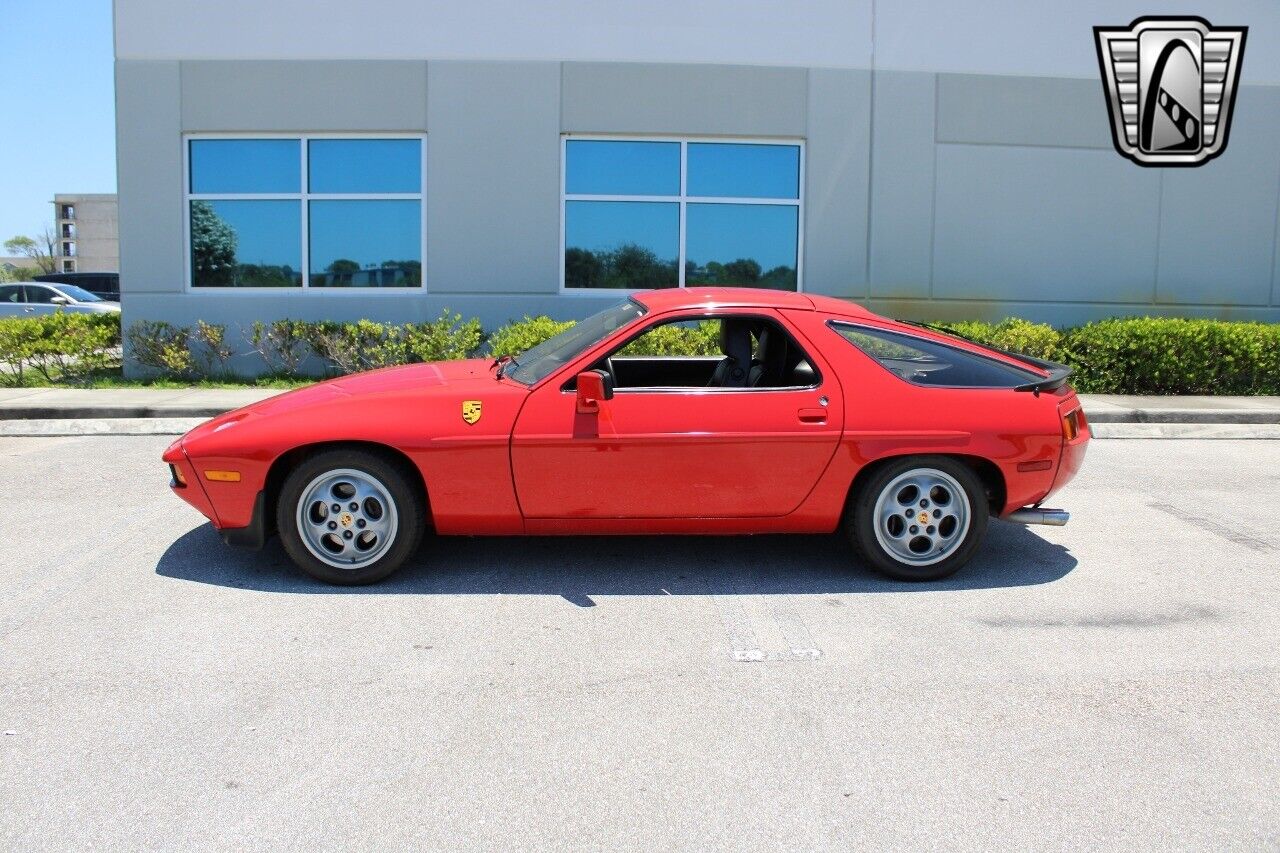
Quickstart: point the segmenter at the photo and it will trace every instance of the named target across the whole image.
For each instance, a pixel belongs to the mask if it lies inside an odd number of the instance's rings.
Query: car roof
[[[834,297],[809,295],[795,292],[760,288],[730,287],[699,287],[698,286],[645,291],[634,294],[634,298],[651,311],[661,311],[707,307],[756,307],[811,311],[815,310],[847,317],[869,317],[874,315],[857,305]]]

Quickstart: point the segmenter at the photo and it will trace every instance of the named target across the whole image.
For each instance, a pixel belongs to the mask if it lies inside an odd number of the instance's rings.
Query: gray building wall
[[[794,137],[806,140],[803,290],[859,300],[891,315],[940,318],[1020,316],[1062,324],[1121,314],[1165,313],[1279,320],[1277,243],[1280,239],[1280,86],[1245,85],[1238,98],[1228,151],[1198,170],[1142,169],[1113,151],[1100,84],[1086,79],[877,70],[651,63],[449,60],[122,60],[117,61],[120,234],[125,320],[220,321],[233,327],[280,317],[408,321],[429,319],[446,308],[481,317],[489,327],[531,312],[580,317],[616,299],[616,294],[559,294],[560,136],[566,132]],[[182,135],[220,131],[426,132],[426,293],[370,293],[184,291]]]

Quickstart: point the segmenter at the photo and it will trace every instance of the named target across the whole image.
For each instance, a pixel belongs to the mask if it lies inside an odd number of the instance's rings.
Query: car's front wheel
[[[945,456],[920,456],[891,461],[880,467],[852,498],[843,526],[860,557],[871,567],[894,578],[909,581],[929,581],[947,577],[964,565],[978,548],[987,528],[989,510],[984,486],[976,474],[965,464]]]
[[[326,583],[349,585],[373,583],[387,577],[414,553],[421,540],[424,517],[423,500],[402,467],[382,455],[358,449],[337,449],[310,456],[290,472],[283,485],[277,505],[277,527],[285,550],[302,571]]]

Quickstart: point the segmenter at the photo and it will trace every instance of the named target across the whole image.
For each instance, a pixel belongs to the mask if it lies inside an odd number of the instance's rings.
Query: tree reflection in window
[[[194,287],[295,287],[301,285],[300,252],[296,203],[285,201],[219,201],[191,200],[190,208],[192,283]]]

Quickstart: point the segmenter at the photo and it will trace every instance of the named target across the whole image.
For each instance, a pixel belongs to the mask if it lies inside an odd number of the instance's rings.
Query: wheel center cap
[[[926,511],[921,511],[917,517],[919,523],[927,525],[930,520],[930,514]]]
[[[353,516],[349,513],[343,513],[339,519],[340,524],[344,527],[350,527],[353,523]]]

